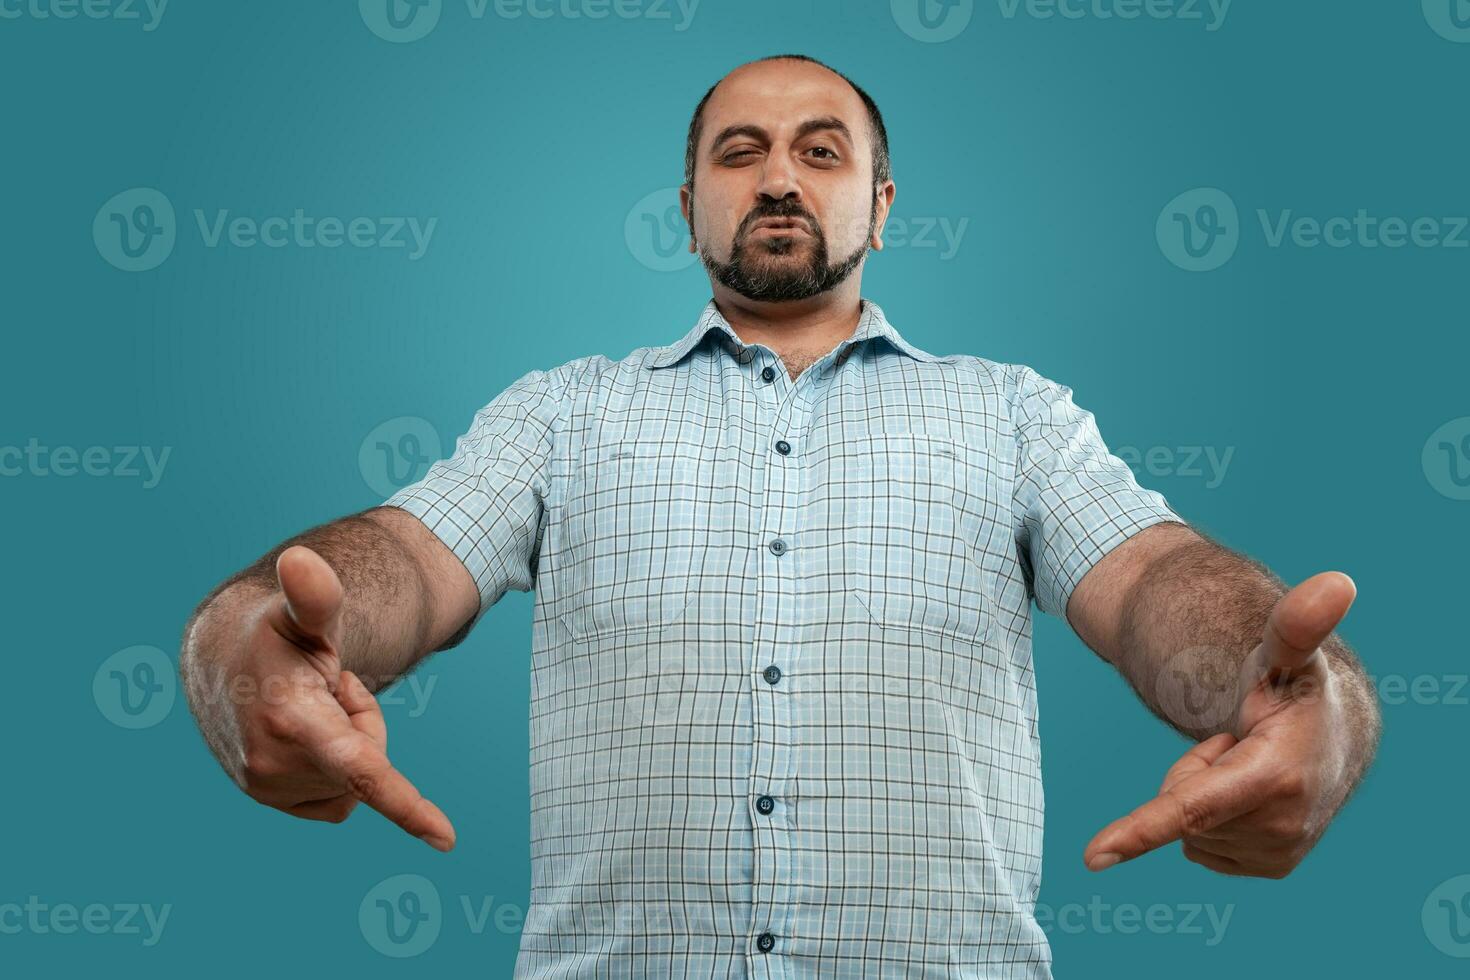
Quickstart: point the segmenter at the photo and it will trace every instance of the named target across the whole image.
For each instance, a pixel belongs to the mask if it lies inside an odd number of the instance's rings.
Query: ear
[[[881,251],[883,247],[881,235],[894,198],[896,194],[896,186],[893,181],[889,180],[880,187],[876,187],[874,191],[875,200],[874,205],[876,212],[874,224],[873,238],[870,244],[874,250]]]
[[[692,218],[692,185],[686,182],[680,186],[679,192],[681,212],[689,229],[689,240],[688,251],[692,253],[697,252],[697,248]]]

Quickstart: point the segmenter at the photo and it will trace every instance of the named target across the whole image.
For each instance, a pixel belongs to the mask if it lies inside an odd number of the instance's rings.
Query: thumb
[[[318,553],[304,546],[296,545],[284,550],[277,558],[276,573],[284,601],[282,608],[282,625],[292,634],[292,638],[305,645],[336,647],[340,632],[343,588],[335,571]]]
[[[1319,658],[1318,649],[1345,615],[1355,598],[1356,588],[1351,578],[1340,572],[1323,572],[1312,576],[1288,591],[1277,601],[1268,618],[1262,643],[1256,654],[1259,669],[1267,675],[1281,674],[1287,678],[1300,671],[1310,669]]]

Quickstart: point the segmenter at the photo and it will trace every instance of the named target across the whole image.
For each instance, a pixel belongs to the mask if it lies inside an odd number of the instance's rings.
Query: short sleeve
[[[477,612],[458,637],[462,639],[507,590],[529,591],[533,586],[549,479],[551,454],[561,406],[547,371],[534,370],[522,376],[477,412],[468,430],[458,438],[454,454],[431,465],[422,479],[396,492],[382,504],[400,508],[418,517],[463,563],[477,585],[481,601]]]
[[[1038,608],[1064,620],[1070,594],[1087,572],[1113,548],[1147,526],[1168,521],[1185,523],[1158,492],[1141,487],[1126,464],[1106,448],[1092,414],[1074,404],[1071,388],[1048,380],[1027,367],[1019,366],[1012,407],[1017,455],[1013,497],[1013,519],[1018,553]]]

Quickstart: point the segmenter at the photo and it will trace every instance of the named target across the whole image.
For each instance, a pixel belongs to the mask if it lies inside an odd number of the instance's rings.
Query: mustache
[[[742,224],[741,233],[746,233],[762,220],[769,218],[784,218],[799,219],[804,222],[813,235],[820,233],[820,227],[814,216],[796,204],[778,204],[760,208],[751,212]]]

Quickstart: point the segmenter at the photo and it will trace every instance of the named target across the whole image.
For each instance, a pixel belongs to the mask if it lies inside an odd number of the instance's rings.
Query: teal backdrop
[[[1025,363],[1071,387],[1117,453],[1198,527],[1295,582],[1326,568],[1350,573],[1360,593],[1341,630],[1374,675],[1386,727],[1376,768],[1309,858],[1284,881],[1219,877],[1167,849],[1098,875],[1084,870],[1082,848],[1099,828],[1146,800],[1185,746],[1062,623],[1038,614],[1036,633],[1047,809],[1043,914],[1059,977],[1465,976],[1470,963],[1465,558],[1470,541],[1470,393],[1467,389],[1470,1],[1038,0],[771,0],[471,0],[288,1],[0,0],[4,211],[0,211],[0,459],[6,570],[3,842],[0,846],[0,975],[510,975],[529,892],[528,729],[531,594],[510,593],[466,641],[384,695],[394,762],[456,821],[458,849],[442,856],[362,807],[342,826],[296,820],[248,800],[221,772],[199,737],[174,676],[182,624],[208,589],[289,535],[377,502],[451,448],[478,408],[523,373],[597,351],[612,357],[682,336],[710,295],[707,277],[687,256],[675,206],[689,113],[708,86],[737,63],[770,53],[806,52],[847,72],[875,96],[887,119],[898,190],[886,249],[869,257],[863,288],[921,348]],[[413,940],[384,932],[382,903],[419,914]]]

